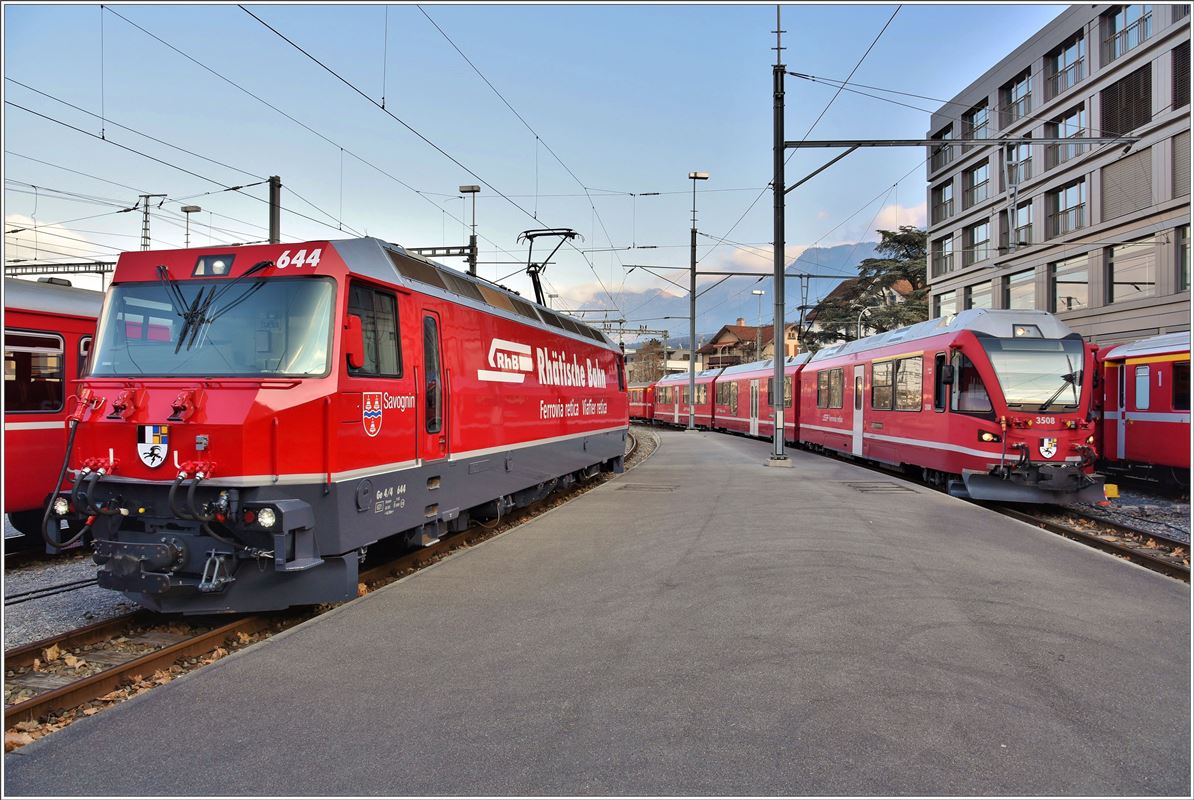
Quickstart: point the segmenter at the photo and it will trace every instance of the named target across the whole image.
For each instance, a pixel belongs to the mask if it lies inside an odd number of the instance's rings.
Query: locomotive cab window
[[[81,378],[86,375],[88,368],[91,349],[92,336],[82,336],[79,341],[79,355],[77,369],[77,377]]]
[[[993,406],[982,379],[972,361],[963,353],[955,353],[953,360],[954,374],[954,381],[951,392],[951,411],[993,417]]]
[[[5,412],[53,412],[62,410],[65,396],[64,353],[63,340],[60,336],[13,330],[4,330],[4,343]]]
[[[349,374],[356,376],[402,377],[402,366],[398,335],[398,318],[395,295],[358,283],[351,285],[348,313],[361,319],[362,336],[364,345],[363,363],[360,368],[349,367]]]
[[[1190,411],[1190,361],[1174,363],[1173,372],[1173,410]]]

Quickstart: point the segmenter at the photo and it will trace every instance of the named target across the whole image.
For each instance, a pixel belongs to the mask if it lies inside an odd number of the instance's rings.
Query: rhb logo
[[[533,371],[532,351],[529,345],[494,338],[491,343],[488,355],[488,364],[491,369],[477,369],[477,379],[481,381],[509,383],[523,383],[527,374]]]
[[[362,423],[367,436],[374,437],[380,432],[383,422],[383,392],[364,392],[362,398],[363,402],[362,413]]]

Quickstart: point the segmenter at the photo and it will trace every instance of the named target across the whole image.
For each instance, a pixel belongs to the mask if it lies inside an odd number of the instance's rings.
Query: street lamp
[[[201,207],[194,205],[181,206],[181,211],[184,213],[186,222],[185,247],[189,249],[189,216],[193,213],[201,212]]]
[[[689,173],[689,179],[693,181],[692,219],[690,253],[690,328],[689,345],[690,349],[689,368],[689,417],[687,430],[695,430],[695,367],[697,272],[696,267],[697,261],[696,192],[697,181],[709,180],[709,174],[705,172],[694,171]]]
[[[480,185],[461,185],[458,187],[461,194],[468,194],[472,195],[472,220],[471,231],[469,241],[469,253],[468,258],[469,270],[469,274],[476,275],[477,259],[476,210],[476,197],[480,190]]]
[[[760,289],[755,289],[750,292],[759,298],[758,307],[758,312],[756,328],[756,359],[761,358],[761,336],[762,314],[761,309],[762,301],[765,291]]]
[[[547,306],[550,308],[554,308],[553,304],[551,301],[558,298],[559,294],[548,293],[547,297],[549,301]]]

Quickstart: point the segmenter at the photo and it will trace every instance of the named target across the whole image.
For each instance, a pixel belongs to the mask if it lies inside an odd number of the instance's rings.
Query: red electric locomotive
[[[69,464],[76,476],[72,488],[56,497],[48,536],[56,535],[56,519],[85,519],[94,533],[99,583],[154,609],[192,613],[259,610],[342,600],[356,595],[358,564],[369,544],[400,534],[415,546],[537,500],[556,487],[607,469],[620,472],[629,420],[620,348],[594,329],[471,276],[445,268],[374,238],[122,254],[99,324],[90,373],[80,394]]]
[[[653,420],[667,424],[687,427],[689,408],[689,373],[683,372],[665,376],[655,384]],[[713,427],[713,397],[714,381],[721,372],[720,368],[697,372],[695,378],[695,402],[693,406],[695,427],[707,429]]]
[[[1190,460],[1190,332],[1166,334],[1106,349],[1100,354],[1103,373],[1103,441],[1101,449],[1105,469],[1188,487]]]
[[[1103,477],[1093,474],[1097,420],[1092,408],[1096,370],[1094,345],[1088,345],[1051,314],[1039,311],[971,309],[950,317],[931,320],[819,351],[801,371],[800,438],[803,443],[883,463],[918,469],[930,481],[946,484],[952,493],[982,500],[1061,503],[1103,500]]]
[[[717,380],[714,399],[716,429],[756,436],[772,437],[774,429],[774,412],[771,403],[772,386],[774,378],[774,361],[769,359],[726,367]],[[784,413],[785,441],[794,442],[798,439],[796,427],[798,416],[794,407],[795,395],[793,388],[801,368],[812,357],[807,352],[785,359]]]
[[[649,422],[653,419],[654,396],[655,390],[653,384],[642,383],[640,384],[630,384],[628,388],[629,400],[629,414],[631,419]]]
[[[5,396],[4,445],[4,509],[15,528],[25,535],[5,543],[15,547],[44,546],[40,532],[47,500],[54,490],[54,481],[66,452],[68,400],[84,370],[104,294],[54,282],[33,282],[6,278],[4,285],[5,322],[4,327]]]

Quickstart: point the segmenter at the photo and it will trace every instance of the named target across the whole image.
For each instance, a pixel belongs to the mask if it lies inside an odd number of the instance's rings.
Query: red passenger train
[[[99,585],[122,591],[149,608],[190,613],[258,610],[342,600],[356,595],[358,564],[370,544],[401,533],[411,544],[426,544],[477,519],[492,519],[598,470],[621,471],[628,425],[628,406],[621,352],[602,333],[477,278],[445,268],[375,238],[351,240],[122,254],[100,318],[90,373],[83,386],[69,462],[76,481],[53,502],[54,519],[86,520],[94,532]]]
[[[971,309],[954,316],[932,320],[788,359],[785,369],[785,441],[808,448],[833,451],[913,471],[961,496],[987,500],[1064,503],[1103,500],[1103,478],[1093,473],[1098,427],[1094,403],[1097,347],[1087,344],[1050,313],[1035,311]],[[696,419],[702,427],[766,436],[772,432],[772,369],[769,361],[730,367],[698,383]],[[669,376],[656,384],[656,421],[686,424],[687,409],[674,406],[678,383],[686,386],[687,376]]]
[[[1166,334],[1104,349],[1100,354],[1103,373],[1102,453],[1104,469],[1188,488],[1190,460],[1190,333],[1182,332]]]
[[[654,385],[649,383],[630,384],[628,388],[629,402],[629,413],[630,419],[642,421],[649,421],[653,418],[654,396]]]
[[[4,434],[4,509],[15,528],[25,535],[5,542],[9,547],[44,546],[40,532],[46,505],[65,454],[67,439],[67,420],[78,379],[83,375],[104,294],[54,282],[38,282],[4,279],[4,361],[5,365]]]

